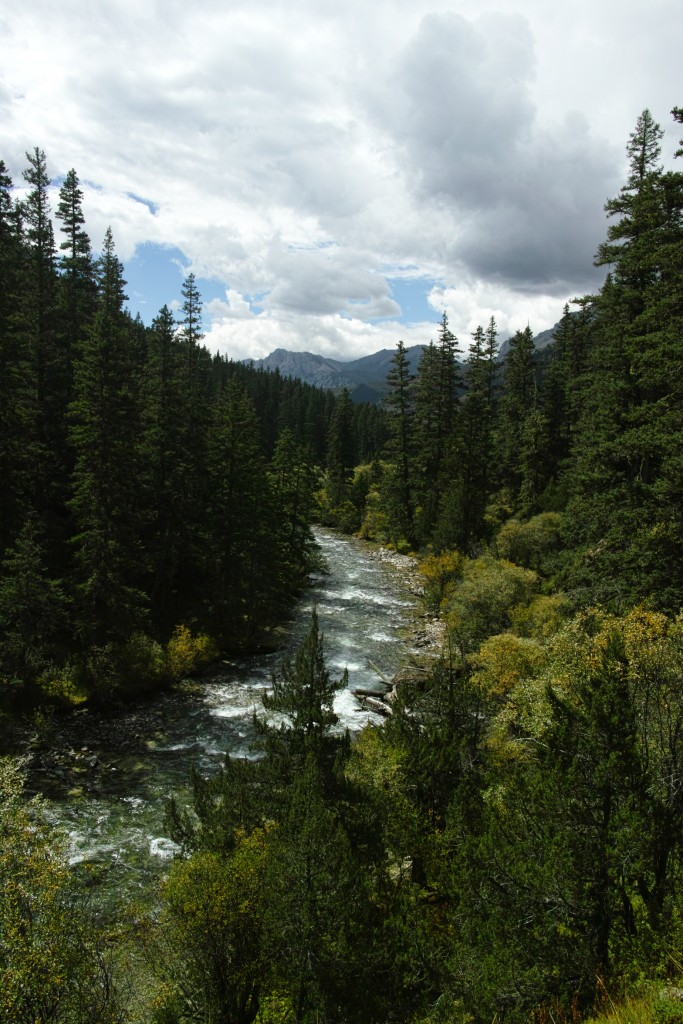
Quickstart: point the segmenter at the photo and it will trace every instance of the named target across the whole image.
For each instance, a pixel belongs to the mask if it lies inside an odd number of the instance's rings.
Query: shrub
[[[68,664],[61,666],[53,665],[44,670],[37,680],[39,686],[47,698],[59,704],[74,706],[82,704],[87,700],[87,693],[78,677],[78,673],[73,665]]]
[[[436,555],[429,556],[422,560],[419,566],[419,571],[424,579],[424,591],[425,601],[429,609],[435,614],[440,611],[443,603],[452,595],[456,583],[462,574],[465,563],[465,557],[455,549]]]
[[[556,633],[566,619],[569,609],[569,604],[565,596],[561,594],[555,594],[550,596],[542,595],[537,595],[528,603],[518,605],[510,611],[510,620],[515,632],[521,636],[547,638]]]
[[[508,630],[511,624],[511,612],[517,606],[529,602],[538,582],[537,574],[505,560],[497,560],[487,555],[473,561],[465,560],[461,579],[454,588],[452,596],[447,603],[447,621],[452,637],[462,654],[472,651],[486,637]]]
[[[198,671],[216,659],[218,652],[214,641],[205,634],[198,634],[193,636],[189,628],[185,625],[177,625],[166,647],[165,662],[165,671],[169,678],[178,679]]]
[[[544,512],[525,522],[513,519],[503,525],[496,538],[496,549],[499,556],[530,569],[540,570],[548,553],[560,547],[560,534],[562,522],[560,514],[556,512]]]

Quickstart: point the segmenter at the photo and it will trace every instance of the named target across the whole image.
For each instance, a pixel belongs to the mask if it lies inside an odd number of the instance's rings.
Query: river
[[[348,668],[349,685],[334,698],[340,729],[359,730],[367,723],[381,720],[375,712],[362,708],[352,689],[384,691],[382,677],[391,678],[409,652],[408,619],[416,604],[396,570],[371,557],[367,545],[319,528],[315,535],[330,571],[315,575],[284,636],[284,650],[225,663],[220,672],[181,692],[164,693],[149,704],[112,719],[85,711],[54,731],[47,756],[37,758],[28,778],[29,788],[44,793],[51,819],[66,832],[68,859],[96,880],[103,901],[143,896],[174,852],[174,845],[164,833],[164,805],[171,792],[183,799],[187,794],[189,768],[195,764],[205,775],[217,770],[227,753],[250,758],[253,712],[261,710],[261,696],[286,653],[294,651],[310,628],[311,608],[317,608],[329,672],[336,679]]]

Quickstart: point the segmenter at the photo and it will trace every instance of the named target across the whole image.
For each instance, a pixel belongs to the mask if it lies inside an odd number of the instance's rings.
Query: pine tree
[[[17,536],[36,494],[37,441],[38,399],[35,363],[26,345],[27,316],[24,304],[26,282],[24,272],[27,252],[22,235],[20,211],[12,196],[12,181],[0,160],[0,480],[0,558]]]
[[[282,563],[291,583],[304,579],[310,565],[310,556],[313,545],[311,526],[313,511],[314,489],[316,480],[309,456],[302,446],[297,444],[290,428],[285,428],[278,439],[270,466],[269,475],[273,503],[274,521],[277,525],[278,538],[282,553]]]
[[[183,388],[185,381],[182,349],[176,338],[176,323],[170,310],[165,305],[154,320],[149,332],[148,353],[142,384],[142,435],[141,444],[142,478],[141,482],[145,540],[144,547],[149,574],[148,589],[154,622],[162,633],[168,633],[183,617],[191,606],[192,595],[183,589],[181,580],[188,578],[182,570],[194,548],[187,538],[187,525],[183,519],[187,495],[183,491],[186,472],[186,424],[183,414],[186,398]]]
[[[132,371],[130,319],[122,308],[125,297],[121,263],[115,253],[112,233],[108,228],[98,269],[98,305],[95,319],[88,332],[75,371],[76,396],[71,408],[71,442],[76,456],[71,504],[77,530],[74,541],[78,566],[78,631],[85,645],[102,647],[109,643],[126,641],[144,620],[144,599],[141,589],[140,527],[138,499],[137,441],[139,436],[139,414]]]
[[[74,358],[82,341],[86,325],[93,319],[96,294],[96,290],[90,240],[84,228],[85,220],[82,207],[83,195],[75,170],[70,169],[59,192],[60,200],[56,213],[57,218],[62,221],[61,231],[66,236],[59,247],[63,254],[60,261],[60,304],[64,318],[70,358]]]
[[[348,490],[353,469],[356,463],[357,448],[354,427],[354,420],[351,399],[347,388],[343,388],[335,403],[327,437],[327,466],[329,482],[329,497],[333,506],[341,505],[348,497]]]
[[[181,416],[184,430],[176,455],[174,488],[177,505],[177,521],[183,525],[182,545],[184,550],[177,584],[179,591],[187,596],[189,607],[195,606],[203,589],[202,575],[203,541],[205,534],[204,510],[209,500],[207,486],[209,478],[207,445],[214,397],[210,393],[210,366],[208,354],[202,346],[202,318],[201,299],[193,273],[189,274],[182,286],[183,303],[177,336],[180,353]]]
[[[259,632],[281,609],[282,595],[278,589],[282,580],[265,461],[260,446],[258,426],[252,402],[237,382],[230,382],[218,400],[208,440],[208,516],[204,515],[206,536],[202,581],[212,634],[228,644],[253,643]]]
[[[475,330],[467,364],[466,391],[461,403],[456,443],[453,450],[453,472],[443,505],[439,532],[440,546],[455,546],[465,551],[472,543],[482,539],[486,533],[485,512],[489,497],[491,468],[493,460],[494,403],[497,347],[497,329],[492,317],[486,331],[480,326]]]
[[[683,370],[683,349],[680,338],[681,308],[681,211],[683,207],[683,174],[663,172],[659,162],[662,133],[648,111],[643,112],[629,141],[629,177],[617,198],[606,203],[607,214],[620,218],[608,228],[608,240],[598,250],[597,263],[613,265],[604,286],[594,302],[593,346],[590,370],[590,387],[586,389],[572,470],[568,525],[572,542],[600,554],[577,564],[577,582],[601,589],[603,596],[615,601],[629,595],[637,579],[640,594],[649,586],[654,599],[666,607],[678,607],[680,588],[674,583],[683,564],[683,553],[673,521],[662,513],[659,496],[665,490],[677,491],[678,455],[683,428],[675,382]]]
[[[510,347],[505,360],[497,439],[499,479],[504,491],[504,501],[512,510],[528,514],[533,511],[542,486],[545,470],[542,464],[544,428],[537,389],[533,337],[531,328],[516,332],[510,340]]]
[[[438,345],[431,343],[424,351],[418,368],[416,384],[415,424],[417,460],[417,497],[421,511],[416,518],[417,538],[423,543],[429,543],[437,521],[441,502],[452,468],[449,461],[453,448],[458,389],[462,384],[457,358],[457,339],[450,330],[446,313],[444,313],[439,328]]]
[[[70,470],[66,445],[65,415],[70,397],[71,368],[63,334],[58,328],[56,255],[49,200],[50,179],[44,152],[36,147],[33,153],[27,153],[28,166],[23,176],[31,188],[20,209],[25,226],[26,258],[23,297],[23,325],[26,331],[26,346],[30,355],[36,390],[36,414],[35,443],[31,450],[36,462],[32,468],[33,507],[41,513],[46,530],[46,538],[51,558],[60,564],[66,526],[64,522],[64,487]]]
[[[389,422],[390,438],[386,448],[392,467],[384,484],[385,501],[388,511],[390,537],[395,542],[405,539],[414,544],[415,538],[414,514],[413,447],[413,424],[415,412],[414,386],[415,376],[411,372],[403,341],[399,341],[387,379],[389,390],[385,400]]]

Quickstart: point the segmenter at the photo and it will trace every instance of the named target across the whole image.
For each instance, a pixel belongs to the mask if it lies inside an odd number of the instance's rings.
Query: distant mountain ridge
[[[378,402],[386,392],[386,381],[396,349],[385,349],[359,359],[348,361],[337,360],[307,352],[295,352],[284,349],[277,349],[263,359],[243,361],[255,368],[279,372],[285,376],[295,377],[314,386],[335,390],[348,389],[356,402]],[[417,370],[424,346],[416,345],[405,350],[413,373]]]
[[[264,358],[242,360],[256,369],[280,372],[283,376],[294,377],[314,386],[337,391],[347,387],[354,401],[375,403],[381,400],[387,392],[386,378],[391,368],[396,349],[384,349],[370,355],[348,361],[338,360],[308,352],[299,352],[278,348]],[[551,344],[558,325],[534,336],[534,343],[538,352],[543,351]],[[416,372],[425,345],[415,345],[405,350],[412,372]],[[502,343],[498,359],[504,359],[509,349],[509,339]]]

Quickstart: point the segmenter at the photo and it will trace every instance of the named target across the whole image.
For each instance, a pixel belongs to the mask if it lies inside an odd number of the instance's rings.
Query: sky
[[[248,0],[25,0],[20,4],[0,3],[0,153],[20,193],[27,150],[44,149],[55,193],[69,169],[75,168],[83,190],[86,227],[97,253],[109,225],[125,270],[130,309],[149,324],[163,304],[179,309],[183,279],[194,273],[204,302],[205,345],[234,359],[262,357],[279,347],[350,360],[385,348],[429,342],[445,310],[464,351],[475,328],[495,316],[501,338],[529,324],[536,334],[558,322],[565,302],[599,288],[605,268],[593,268],[593,256],[608,227],[603,205],[625,182],[627,140],[645,106],[665,130],[661,160],[669,167],[681,133],[669,110],[683,103],[680,46],[683,35],[683,6],[676,0],[355,0]]]

